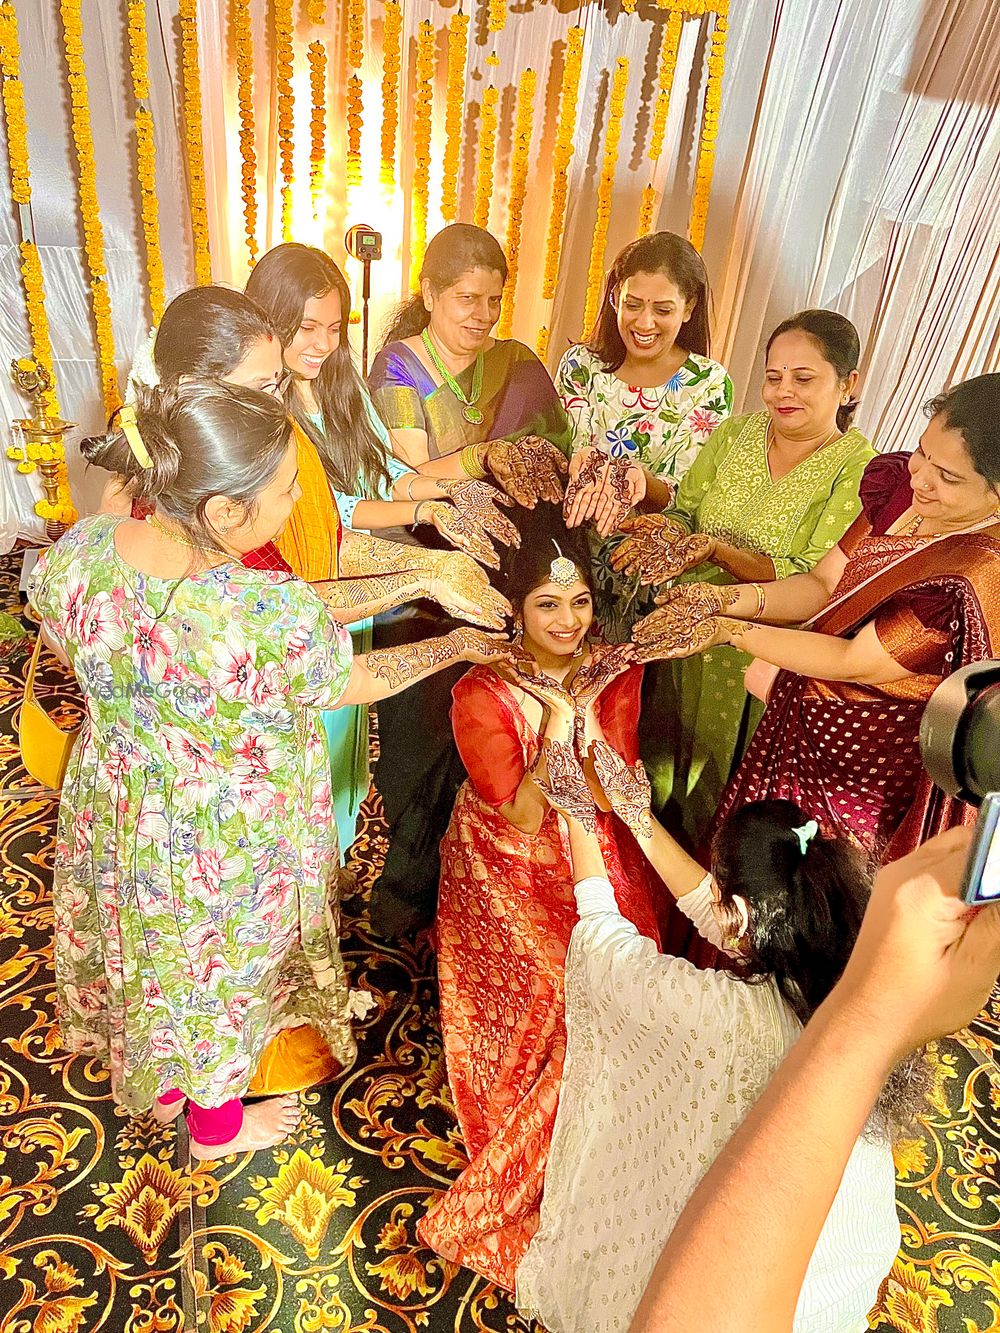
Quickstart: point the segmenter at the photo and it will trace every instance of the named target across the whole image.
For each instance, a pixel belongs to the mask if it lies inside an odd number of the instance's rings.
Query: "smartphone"
[[[967,863],[962,891],[962,900],[971,905],[980,905],[990,903],[1000,903],[1000,810],[1000,791],[986,794],[981,803],[973,843]]]

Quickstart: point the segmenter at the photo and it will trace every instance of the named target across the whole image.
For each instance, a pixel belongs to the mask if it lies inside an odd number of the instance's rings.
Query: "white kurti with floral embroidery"
[[[602,360],[581,343],[565,352],[556,375],[556,387],[573,425],[572,451],[595,445],[616,457],[628,456],[662,480],[680,482],[710,435],[732,410],[733,388],[726,370],[719,363],[692,352],[670,381],[655,387],[630,386],[604,368]],[[593,544],[598,616],[609,640],[627,639],[633,623],[652,608],[652,591],[640,591],[637,584],[614,573],[608,560],[618,541],[614,539]]]
[[[177,581],[145,576],[121,560],[114,545],[118,518],[99,516],[79,522],[40,559],[29,595],[48,633],[68,654],[85,699],[87,715],[66,772],[59,817],[53,890],[59,1022],[69,1048],[93,1051],[109,1063],[116,1101],[139,1112],[165,1090],[178,1087],[199,1104],[212,1107],[244,1093],[268,1036],[279,1027],[309,1022],[325,1036],[337,1061],[352,1060],[351,1011],[364,1013],[368,996],[349,996],[339,949],[335,881],[338,859],[328,759],[318,711],[337,704],[351,671],[351,640],[305,583],[289,576],[227,564]]]

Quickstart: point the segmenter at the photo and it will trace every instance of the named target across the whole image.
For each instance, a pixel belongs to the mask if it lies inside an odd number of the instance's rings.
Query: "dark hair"
[[[224,496],[242,505],[248,518],[254,515],[259,494],[273,481],[287,450],[291,427],[283,404],[271,394],[212,381],[191,379],[179,384],[157,388],[138,385],[134,407],[137,427],[153,466],[144,469],[136,458],[115,413],[110,420],[107,435],[82,440],[79,450],[88,462],[116,472],[127,481],[134,499],[154,500],[157,511],[179,522],[200,545],[218,547],[205,518],[205,506],[212,497]]]
[[[497,580],[501,591],[515,609],[519,611],[528,595],[535,589],[550,580],[550,566],[560,553],[575,564],[581,580],[593,592],[593,581],[589,548],[580,528],[567,529],[560,506],[541,501],[531,510],[518,510],[518,526],[521,537],[520,548],[506,547],[501,554],[501,566]]]
[[[435,293],[440,293],[457,282],[465,273],[478,268],[499,273],[505,285],[508,275],[507,260],[498,241],[485,229],[467,223],[457,223],[446,227],[435,235],[426,248],[419,275],[421,282],[427,280]],[[419,334],[430,323],[430,315],[424,304],[422,293],[418,291],[394,310],[381,346]]]
[[[804,851],[794,830],[807,824],[808,817],[793,801],[769,800],[744,805],[725,821],[714,839],[712,862],[721,905],[735,915],[732,900],[738,894],[748,906],[749,972],[771,977],[803,1025],[837,983],[854,946],[871,886],[870,871],[853,846],[845,840],[828,838],[817,832]]]
[[[802,311],[783,321],[773,330],[768,339],[765,351],[765,359],[777,338],[788,332],[800,331],[808,335],[819,347],[824,358],[834,369],[839,380],[846,380],[858,368],[861,351],[860,339],[854,324],[839,312],[822,309],[810,309]],[[859,399],[853,399],[838,408],[836,421],[839,431],[846,432],[850,427],[853,416],[859,404]]]
[[[372,499],[390,482],[385,459],[385,447],[372,426],[364,387],[354,365],[348,338],[351,297],[345,277],[332,259],[320,249],[288,242],[274,247],[258,261],[251,273],[245,290],[272,318],[284,349],[288,347],[299,329],[307,301],[337,291],[341,301],[342,326],[338,347],[328,356],[312,386],[323,417],[322,431],[304,413],[294,381],[286,390],[286,406],[317,449],[327,475],[337,490],[354,494],[359,487]]]
[[[275,337],[275,329],[268,316],[245,294],[219,286],[209,285],[188,290],[179,294],[165,309],[158,328],[153,349],[153,359],[161,385],[173,385],[183,376],[211,379],[224,379],[243,361],[258,341]]]
[[[585,345],[604,362],[606,370],[616,370],[626,359],[626,350],[618,326],[618,316],[613,302],[622,285],[628,278],[640,273],[663,273],[677,286],[686,301],[696,302],[691,314],[676,336],[678,345],[690,352],[705,356],[710,352],[710,318],[711,290],[705,266],[700,254],[685,238],[670,232],[656,232],[629,243],[617,256],[607,277],[600,310]]]
[[[929,418],[943,413],[947,428],[959,431],[962,435],[976,471],[995,489],[1000,485],[1000,373],[981,375],[959,384],[933,398],[925,404],[924,411]]]

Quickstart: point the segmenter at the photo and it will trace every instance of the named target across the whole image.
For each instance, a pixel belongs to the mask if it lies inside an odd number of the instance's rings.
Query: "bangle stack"
[[[488,475],[482,463],[481,452],[482,446],[479,444],[467,446],[460,451],[460,463],[465,475],[472,479],[482,480]]]
[[[762,617],[765,609],[765,591],[762,583],[754,583],[750,585],[756,593],[757,601],[756,607],[750,618],[756,621]]]

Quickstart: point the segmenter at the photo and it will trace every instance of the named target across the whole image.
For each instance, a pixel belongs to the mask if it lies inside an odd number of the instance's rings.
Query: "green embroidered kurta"
[[[771,558],[777,580],[810,570],[837,543],[860,512],[859,487],[862,473],[875,451],[856,428],[808,457],[778,481],[772,480],[767,461],[767,413],[729,419],[714,432],[683,479],[672,514],[691,528]],[[727,645],[679,662],[659,664],[650,671],[642,726],[643,754],[653,785],[654,807],[697,844],[707,831],[723,788],[763,713],[763,705],[747,696],[742,677],[751,657]],[[684,581],[733,583],[733,576],[713,565],[705,565],[684,575]]]

